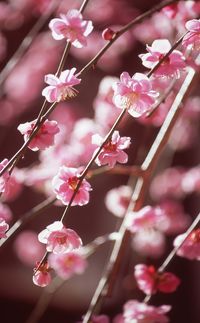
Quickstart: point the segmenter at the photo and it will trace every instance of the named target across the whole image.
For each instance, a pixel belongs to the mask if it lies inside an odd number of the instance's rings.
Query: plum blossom
[[[51,103],[53,102],[57,102],[64,101],[68,98],[72,98],[72,97],[76,96],[77,92],[78,92],[73,86],[78,84],[82,81],[79,79],[74,74],[76,70],[76,68],[72,68],[71,70],[66,70],[62,72],[58,78],[56,75],[50,74],[45,75],[45,81],[49,86],[45,87],[42,92],[42,95],[45,96],[46,100]]]
[[[180,246],[180,247],[177,252],[177,255],[181,256],[191,260],[197,259],[195,260],[200,260],[200,229],[196,229],[195,231],[194,229],[186,239],[186,233],[180,235],[176,237],[174,241],[174,245],[175,247]],[[181,245],[182,241],[184,243]],[[185,238],[185,242],[184,240]]]
[[[180,279],[175,275],[172,273],[168,272],[160,273],[156,270],[154,266],[148,266],[144,264],[139,264],[135,266],[134,273],[135,278],[137,282],[137,284],[140,290],[142,290],[145,294],[150,295],[155,293],[158,291],[165,293],[170,293],[175,291],[180,283]]]
[[[56,271],[57,275],[63,279],[68,279],[75,274],[81,274],[85,271],[87,264],[86,260],[85,259],[80,253],[74,251],[63,254],[50,254],[49,259],[48,258],[51,267]]]
[[[171,307],[167,305],[165,305],[157,307],[148,305],[145,303],[141,303],[135,300],[129,300],[129,301],[125,303],[124,308],[123,315],[124,319],[124,323],[142,323],[146,322],[151,323],[165,323],[170,322],[168,318],[165,314],[170,311]]]
[[[128,155],[122,150],[129,148],[131,138],[129,137],[120,137],[119,132],[115,130],[111,138],[104,144],[102,149],[99,154],[95,160],[96,164],[99,166],[108,164],[109,167],[114,167],[117,162],[122,163],[126,163],[128,160]],[[92,143],[97,145],[100,147],[102,144],[104,140],[100,135],[96,134],[92,136]],[[98,148],[94,151],[94,156],[98,150]]]
[[[0,193],[4,193],[7,189],[9,185],[8,183],[10,176],[8,171],[5,171],[3,175],[0,176]],[[4,160],[0,162],[0,170],[1,172],[8,163],[8,159],[4,159]]]
[[[9,226],[3,218],[0,218],[0,238],[6,238],[6,232],[9,228]]]
[[[34,151],[43,150],[53,145],[54,143],[54,138],[56,134],[60,131],[56,121],[49,121],[48,119],[44,121],[44,122],[34,137],[28,145],[29,148]],[[31,134],[33,130],[36,123],[36,120],[32,120],[34,121],[23,123],[25,124],[20,124],[17,129],[21,132],[22,135],[24,135],[24,141],[26,142]]]
[[[38,236],[38,240],[42,243],[46,244],[46,248],[48,252],[52,252],[56,254],[65,253],[72,251],[79,248],[82,244],[81,238],[78,235],[74,230],[65,227],[62,222],[58,221],[55,221],[55,222],[47,226],[44,230],[40,232]]]
[[[144,74],[140,73],[136,73],[131,77],[127,72],[123,72],[120,77],[120,82],[115,83],[113,86],[114,92],[113,101],[116,106],[121,109],[126,108],[130,114],[134,117],[139,117],[149,111],[150,111],[152,106],[155,102],[155,100],[158,95],[157,91],[152,90],[152,86],[150,81],[148,77]]]
[[[51,29],[52,33],[52,37],[57,40],[66,39],[72,43],[72,45],[78,48],[82,48],[82,47],[87,45],[87,41],[86,39],[88,35],[92,32],[93,28],[93,26],[92,21],[89,21],[83,20],[82,14],[77,10],[76,9],[72,9],[67,12],[67,14],[61,14],[60,17],[62,18],[56,18],[51,20],[49,24],[49,28]]]
[[[186,46],[190,46],[193,48],[198,50],[200,47],[200,19],[193,19],[186,22],[185,26],[188,32],[184,37],[182,42],[183,46],[188,47]]]
[[[119,217],[123,217],[126,211],[129,204],[130,199],[132,190],[131,189],[129,186],[124,185],[117,188],[115,188],[109,191],[108,192],[105,199],[105,203],[108,210],[115,215]]]
[[[61,200],[64,205],[68,205],[76,189],[79,182],[80,171],[76,168],[72,168],[64,166],[61,166],[58,173],[53,179],[52,183],[54,191],[56,194],[57,199]],[[72,206],[77,205],[81,206],[87,204],[89,201],[89,191],[93,190],[92,189],[91,186],[87,180],[83,179],[77,192],[72,203]]]
[[[36,264],[35,272],[33,276],[33,283],[36,285],[41,287],[45,287],[50,284],[50,283],[52,279],[50,273],[51,268],[50,267],[48,263],[49,262],[42,263],[41,265],[38,261]],[[38,267],[39,265],[39,269]]]
[[[142,64],[146,67],[151,69],[155,67],[156,65],[164,56],[171,49],[171,45],[170,42],[166,39],[158,39],[153,42],[151,47],[147,45],[147,49],[148,53],[139,55],[139,56],[142,60]],[[161,64],[158,68],[154,73],[154,75],[159,76],[167,76],[171,77],[174,76],[179,77],[180,75],[180,70],[181,70],[186,67],[185,60],[185,59],[183,55],[180,51],[176,50],[174,50]]]

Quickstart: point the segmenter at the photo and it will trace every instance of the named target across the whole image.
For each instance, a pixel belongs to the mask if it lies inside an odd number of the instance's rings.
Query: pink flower
[[[130,137],[120,137],[119,132],[115,130],[112,136],[103,147],[101,151],[95,161],[98,166],[104,165],[108,164],[109,167],[114,167],[117,162],[122,163],[126,163],[128,160],[128,156],[123,150],[123,149],[127,149],[130,145]],[[104,140],[100,135],[97,134],[92,136],[92,143],[101,146]],[[94,155],[98,149],[94,151]]]
[[[65,228],[65,227],[62,222],[58,221],[55,221],[55,222],[47,226],[47,228],[40,232],[38,236],[38,240],[42,243],[46,244],[46,248],[48,252],[52,252],[56,254],[65,253],[69,252],[75,249],[78,249],[82,244],[81,238],[78,235],[74,230]]]
[[[131,196],[131,188],[128,186],[127,186],[124,185],[117,188],[115,188],[109,191],[108,192],[105,199],[105,203],[108,210],[115,215],[119,217],[123,217],[129,204],[129,203]]]
[[[0,193],[4,193],[7,189],[9,185],[8,183],[10,176],[8,171],[5,171],[3,175],[1,176],[0,177]],[[4,159],[1,163],[0,161],[0,170],[1,172],[8,163],[8,159]]]
[[[42,264],[39,266],[39,262],[36,264],[36,268],[39,267],[35,273],[33,276],[33,283],[38,286],[43,287],[45,287],[50,284],[51,280],[51,276],[49,272],[51,269],[48,263],[44,263]]]
[[[57,175],[54,177],[52,182],[53,188],[57,198],[62,201],[63,204],[68,205],[77,186],[79,182],[79,178],[80,172],[78,169],[74,168],[70,168],[65,166],[61,166]],[[87,204],[89,201],[89,193],[92,189],[90,184],[84,179],[81,184],[76,194],[72,203],[72,206],[76,205],[80,205],[81,206]]]
[[[152,86],[150,81],[146,75],[141,73],[137,73],[132,76],[132,79],[127,72],[123,72],[120,77],[120,82],[115,83],[113,87],[114,91],[113,101],[115,105],[119,108],[127,108],[129,113],[134,117],[139,117],[143,114],[151,110],[151,106],[155,103],[155,99],[158,95],[158,93],[152,90]]]
[[[50,30],[51,28],[53,38],[57,40],[66,39],[70,41],[75,47],[80,48],[87,45],[86,37],[92,32],[93,28],[93,26],[92,21],[89,21],[83,20],[83,18],[79,11],[75,9],[73,9],[68,11],[67,15],[61,14],[60,17],[62,18],[56,18],[51,20],[49,26]]]
[[[176,238],[174,241],[174,245],[175,247],[180,246],[181,243],[183,242],[183,243],[179,249],[178,248],[177,255],[187,258],[191,260],[197,259],[195,260],[200,260],[200,229],[195,229],[197,230],[193,230],[191,234],[188,236],[184,242],[182,241],[185,239],[186,235],[185,233],[178,236]]]
[[[144,292],[145,294],[150,295],[155,293],[159,291],[166,293],[170,293],[175,291],[180,283],[180,281],[178,277],[173,274],[168,272],[162,273],[157,272],[154,266],[148,266],[144,264],[139,264],[135,266],[135,268],[134,275],[137,282],[138,288]]]
[[[53,145],[54,143],[54,138],[56,134],[60,131],[56,121],[53,121],[45,120],[41,127],[37,133],[31,141],[28,146],[30,149],[34,151],[43,150]],[[20,124],[17,129],[21,132],[22,136],[23,134],[25,143],[29,138],[30,134],[31,134],[36,122],[36,120],[33,121],[24,123],[25,124]]]
[[[171,46],[170,42],[166,39],[158,39],[153,42],[151,47],[147,45],[147,49],[148,53],[139,55],[139,56],[142,60],[142,64],[146,67],[152,69],[163,57],[171,48]],[[165,60],[154,73],[154,75],[159,76],[167,76],[171,77],[174,76],[179,77],[180,71],[182,69],[186,66],[185,61],[185,59],[183,55],[180,51],[174,50]]]
[[[12,218],[12,213],[10,209],[7,205],[0,203],[0,219],[2,219],[6,221],[7,222],[9,222]]]
[[[14,243],[14,247],[16,254],[23,264],[33,267],[32,266],[36,263],[37,259],[41,259],[44,254],[45,250],[44,245],[40,245],[42,244],[38,241],[38,237],[35,231],[25,230],[18,235]]]
[[[46,87],[42,90],[42,95],[45,96],[46,100],[51,103],[54,102],[58,102],[66,100],[67,98],[71,98],[77,95],[77,90],[73,88],[73,86],[78,84],[82,81],[79,79],[74,74],[76,70],[76,68],[72,68],[71,70],[66,70],[62,72],[61,73],[59,77],[56,76],[52,74],[49,74],[45,75],[45,82],[50,85]]]
[[[77,252],[67,252],[69,253],[61,254],[50,254],[49,259],[50,266],[56,271],[57,275],[63,279],[68,279],[75,274],[81,274],[85,271],[87,264],[87,263],[83,256]]]
[[[165,323],[169,322],[169,321],[165,314],[171,309],[171,307],[166,305],[165,305],[158,307],[148,305],[145,303],[141,303],[137,301],[133,300],[131,300],[124,304],[124,310],[123,314],[125,321],[124,323],[142,323],[146,322],[151,323]]]
[[[189,45],[195,49],[197,49],[198,50],[200,46],[200,19],[194,19],[187,21],[185,26],[188,31],[189,31],[184,37],[182,42],[183,46],[188,47],[186,46],[190,46]]]
[[[127,227],[130,231],[134,233],[137,232],[142,229],[142,230],[146,229],[153,228],[159,229],[159,225],[162,220],[163,213],[162,210],[156,207],[146,206],[141,209],[137,212],[131,212],[129,213],[129,217],[127,220]]]
[[[6,232],[9,228],[9,226],[3,218],[0,218],[0,238],[6,238]]]

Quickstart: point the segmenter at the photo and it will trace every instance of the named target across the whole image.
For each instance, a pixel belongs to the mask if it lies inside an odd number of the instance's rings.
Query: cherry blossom
[[[23,231],[17,236],[15,241],[14,242],[14,246],[15,252],[18,257],[23,264],[24,262],[24,264],[32,267],[36,262],[38,259],[42,259],[43,256],[45,251],[44,245],[43,245],[38,241],[38,237],[36,233],[36,232],[30,230],[27,230]]]
[[[187,21],[185,26],[188,31],[188,32],[184,37],[182,42],[183,46],[188,47],[186,46],[190,46],[193,48],[198,50],[200,46],[200,19],[193,19],[188,21]]]
[[[50,74],[45,75],[45,82],[50,85],[46,87],[42,90],[42,95],[45,96],[46,100],[51,103],[54,102],[58,102],[66,100],[67,98],[71,98],[77,95],[77,91],[73,86],[78,84],[82,81],[79,79],[74,74],[76,70],[76,68],[72,68],[71,70],[66,70],[62,72],[58,78],[56,75]]]
[[[50,254],[49,258],[48,259],[51,267],[56,271],[57,275],[63,279],[69,279],[72,275],[77,274],[81,274],[85,271],[87,264],[86,260],[85,259],[80,253],[76,252],[72,251],[74,252],[70,252],[63,254]]]
[[[169,41],[166,39],[158,39],[153,42],[151,47],[147,45],[147,49],[148,53],[146,54],[140,54],[139,56],[142,60],[142,64],[146,67],[152,69],[164,56],[171,49],[171,45]],[[185,59],[183,55],[180,51],[176,50],[174,50],[164,61],[154,73],[154,75],[159,76],[167,76],[171,77],[174,76],[179,77],[180,75],[180,70],[181,70],[186,67],[185,60]]]
[[[78,48],[82,48],[82,47],[87,45],[87,41],[86,39],[88,35],[92,32],[93,28],[93,26],[92,21],[89,21],[83,20],[82,14],[77,10],[76,9],[72,9],[67,12],[67,14],[61,14],[60,17],[62,18],[56,18],[51,20],[49,26],[50,30],[51,28],[53,38],[57,40],[65,39],[69,40],[72,44],[74,46]]]
[[[42,263],[41,265],[38,261],[36,264],[36,266],[37,270],[34,274],[33,277],[33,283],[38,286],[43,287],[45,287],[50,284],[50,283],[52,279],[50,273],[51,268],[50,267],[48,263],[49,262]],[[38,267],[39,265],[39,268],[37,268]]]
[[[52,182],[53,188],[57,198],[62,201],[63,204],[68,205],[79,183],[79,179],[80,173],[79,169],[66,167],[67,166],[61,166],[57,175],[54,177]],[[80,205],[81,206],[87,204],[89,201],[89,191],[93,190],[92,189],[91,186],[87,180],[83,179],[77,192],[72,203],[72,206],[76,205]]]
[[[6,232],[9,228],[9,226],[3,218],[0,218],[0,238],[6,238]]]
[[[113,86],[114,92],[113,101],[116,106],[121,109],[126,108],[130,114],[134,117],[139,117],[149,111],[150,111],[152,106],[155,102],[155,100],[158,95],[157,91],[152,90],[152,86],[150,80],[145,74],[139,73],[134,74],[131,78],[127,72],[123,72],[120,77],[120,82],[115,83]]]
[[[174,247],[180,246],[180,248],[178,249],[177,254],[177,255],[187,258],[191,260],[197,259],[195,260],[200,260],[200,229],[195,229],[197,230],[193,230],[187,238],[185,233],[178,236],[176,238],[174,241]],[[185,238],[187,239],[184,242],[183,241]],[[180,245],[182,242],[183,242],[183,243],[181,246]]]
[[[161,273],[157,272],[154,266],[148,266],[144,264],[139,264],[135,266],[134,273],[135,278],[137,282],[137,284],[140,290],[142,290],[145,294],[150,295],[155,293],[158,291],[166,293],[170,293],[175,291],[180,283],[180,281],[178,277],[172,273],[168,272]]]
[[[8,187],[9,185],[8,183],[10,176],[8,171],[5,171],[3,175],[0,178],[0,193],[4,193]],[[8,163],[8,159],[4,159],[4,160],[0,162],[0,170],[1,172]]]
[[[105,202],[106,206],[110,212],[119,217],[123,217],[129,204],[129,203],[131,196],[131,188],[128,186],[127,186],[124,185],[117,188],[115,188],[109,191],[108,192],[106,195]]]
[[[102,149],[101,151],[95,160],[96,164],[99,166],[108,164],[109,167],[114,167],[117,162],[125,164],[128,160],[128,155],[122,150],[129,148],[131,138],[129,137],[120,137],[119,132],[115,130],[111,138],[104,144]],[[100,135],[96,134],[92,136],[92,143],[97,145],[100,147],[102,144],[104,140]],[[94,151],[94,155],[98,149]]]
[[[65,253],[69,252],[75,249],[78,249],[82,244],[81,238],[78,235],[74,230],[67,228],[59,221],[55,221],[55,222],[47,226],[44,230],[40,232],[38,236],[38,240],[42,243],[46,244],[46,248],[48,252],[52,252],[56,254]]]
[[[44,121],[44,122],[37,133],[28,145],[29,148],[34,151],[43,150],[53,145],[55,136],[60,131],[56,121],[49,121],[48,119]],[[36,120],[33,121],[24,123],[25,124],[20,124],[17,129],[24,135],[24,141],[26,142],[31,134],[36,123]]]
[[[135,300],[129,300],[124,306],[124,310],[123,314],[124,318],[124,323],[142,323],[146,322],[151,323],[165,323],[170,322],[168,318],[165,314],[170,311],[171,307],[167,305],[165,305],[158,307],[148,305],[145,303],[141,303]]]

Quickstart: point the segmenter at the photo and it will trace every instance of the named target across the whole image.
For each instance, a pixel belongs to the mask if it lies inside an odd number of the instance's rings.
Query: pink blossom
[[[109,191],[108,192],[106,196],[105,201],[106,206],[110,212],[119,217],[123,217],[128,207],[131,196],[131,188],[128,186],[127,186],[124,185],[117,188],[115,188]]]
[[[123,72],[120,77],[120,82],[118,82],[113,85],[114,92],[113,101],[116,106],[121,109],[126,108],[130,114],[134,117],[139,117],[147,112],[151,110],[152,105],[155,103],[155,99],[158,95],[158,92],[152,90],[152,86],[150,81],[146,75],[141,73],[137,73],[132,76],[132,79],[127,72]]]
[[[158,307],[148,305],[145,303],[141,303],[135,300],[131,300],[124,304],[124,310],[123,314],[125,321],[124,323],[142,323],[146,322],[151,323],[165,323],[169,322],[169,320],[165,314],[170,311],[171,307],[167,305],[165,305]]]
[[[10,209],[6,204],[0,203],[0,219],[2,219],[6,221],[7,222],[9,222],[12,218],[12,213]]]
[[[9,228],[9,226],[3,218],[0,218],[0,238],[6,238],[6,232]]]
[[[184,231],[188,226],[190,222],[190,218],[188,214],[185,213],[182,204],[179,202],[174,200],[166,199],[168,200],[163,200],[158,206],[161,210],[163,213],[162,220],[159,225],[159,229],[163,232],[167,234],[176,234]]]
[[[44,230],[40,232],[38,236],[38,240],[42,243],[46,244],[46,248],[48,252],[52,252],[56,254],[65,253],[69,252],[75,249],[78,249],[82,244],[81,238],[78,235],[74,230],[66,228],[60,221],[55,221],[55,222],[47,226]]]
[[[70,41],[75,47],[80,48],[87,45],[87,41],[86,39],[88,35],[92,32],[93,28],[93,26],[92,21],[88,21],[84,20],[81,14],[78,10],[74,9],[70,10],[69,10],[67,14],[61,14],[60,17],[62,18],[56,18],[51,20],[49,26],[50,30],[51,28],[53,38],[57,40],[66,39]]]
[[[132,244],[133,249],[139,254],[143,256],[147,256],[149,257],[156,258],[160,257],[163,253],[165,249],[165,237],[163,233],[154,229],[155,228],[148,228],[142,229],[135,233],[133,237]]]
[[[54,138],[56,134],[60,131],[56,121],[49,121],[48,119],[44,121],[44,122],[37,133],[31,141],[28,146],[31,150],[35,151],[39,150],[43,150],[53,145],[54,143]],[[33,121],[24,123],[25,124],[20,124],[17,129],[21,132],[22,136],[23,134],[25,143],[29,138],[31,134],[36,123],[36,120]]]
[[[75,274],[81,274],[85,271],[87,264],[86,260],[85,259],[82,255],[77,252],[67,252],[69,253],[61,254],[50,254],[49,259],[50,266],[56,271],[57,275],[63,279],[68,279]]]
[[[8,171],[5,171],[3,175],[0,178],[0,193],[4,193],[8,187],[9,184],[8,183],[10,176]],[[0,162],[0,170],[1,172],[8,163],[8,159],[4,159],[4,160]]]
[[[53,188],[57,198],[62,201],[63,204],[68,205],[76,189],[79,182],[79,178],[80,172],[78,169],[74,168],[70,168],[65,166],[61,166],[57,175],[54,177],[52,182]],[[76,205],[80,205],[81,206],[87,204],[89,201],[89,193],[92,189],[90,184],[84,178],[76,194],[72,203],[72,206]]]
[[[189,194],[193,192],[200,192],[200,167],[198,166],[197,166],[190,169],[184,174],[182,178],[182,182],[181,184],[182,188],[185,193]]]
[[[37,259],[41,259],[44,254],[45,250],[44,246],[38,241],[38,238],[36,232],[28,230],[25,230],[18,235],[14,243],[14,247],[16,254],[23,264],[33,267],[32,266],[36,263]]]
[[[48,263],[44,263],[40,265],[39,264],[39,262],[36,263],[36,269],[39,266],[39,267],[33,276],[33,283],[38,286],[43,287],[45,287],[50,284],[51,280],[52,280],[51,276],[49,272],[50,272],[51,268],[50,268]]]
[[[135,266],[134,275],[137,282],[138,288],[144,292],[145,294],[150,295],[155,293],[158,291],[166,293],[170,293],[175,291],[180,283],[180,282],[179,278],[172,273],[168,272],[161,273],[157,272],[154,266],[148,266],[144,264],[139,264]]]
[[[62,72],[61,73],[59,77],[56,76],[52,74],[49,74],[45,75],[45,82],[50,85],[46,87],[42,90],[42,95],[45,96],[46,100],[51,103],[54,102],[58,102],[66,100],[67,98],[71,98],[77,95],[77,90],[73,88],[73,86],[78,84],[82,81],[79,79],[74,74],[76,70],[76,68],[72,68],[71,70],[66,70]]]
[[[159,225],[162,220],[163,213],[161,209],[156,207],[146,206],[141,209],[137,212],[130,212],[127,221],[127,228],[134,233],[139,231],[137,230],[142,230],[146,229],[153,228],[159,229]]]
[[[120,137],[119,132],[115,130],[111,138],[104,145],[101,151],[95,160],[96,164],[99,166],[108,164],[109,167],[114,167],[117,162],[122,163],[126,163],[128,160],[128,155],[122,150],[129,148],[131,138],[129,137]],[[100,135],[97,134],[92,136],[92,143],[101,146],[104,140]],[[94,155],[98,149],[94,151]]]
[[[147,49],[148,53],[139,55],[139,56],[142,60],[142,64],[146,67],[152,69],[164,56],[171,49],[171,45],[169,41],[166,39],[158,39],[153,42],[151,47],[147,45]],[[181,70],[186,66],[185,61],[185,59],[183,55],[180,51],[176,50],[174,50],[164,61],[154,73],[154,75],[159,76],[167,76],[171,77],[174,76],[179,77],[180,71]]]
[[[176,247],[181,245],[182,241],[183,243],[180,248],[178,249],[177,254],[177,255],[187,258],[191,260],[197,259],[195,260],[200,260],[200,229],[195,229],[197,230],[193,230],[192,233],[186,238],[186,234],[186,233],[180,235],[176,237],[176,238],[174,241],[174,246]],[[183,242],[183,241],[185,238],[187,239]]]
[[[183,46],[188,47],[186,46],[190,46],[189,45],[195,49],[197,49],[198,50],[200,46],[200,19],[194,19],[187,21],[185,26],[188,31],[188,32],[184,37],[182,42]]]

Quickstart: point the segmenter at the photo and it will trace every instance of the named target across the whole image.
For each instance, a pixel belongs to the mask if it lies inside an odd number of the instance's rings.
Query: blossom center
[[[75,175],[74,177],[72,177],[68,179],[68,183],[70,187],[72,190],[76,190],[79,180],[78,179]]]
[[[134,105],[137,100],[138,102],[139,94],[135,92],[130,92],[132,93],[129,93],[124,96],[123,95],[122,101],[122,105],[128,109],[133,105]]]
[[[117,145],[113,143],[110,141],[104,146],[105,151],[106,150],[112,152],[116,151]]]
[[[75,89],[73,87],[62,84],[58,90],[59,94],[58,92],[58,101],[64,101],[68,98],[72,98],[76,96],[78,91]]]
[[[193,231],[190,236],[190,240],[191,239],[193,243],[200,243],[200,229],[196,229],[198,230]]]

